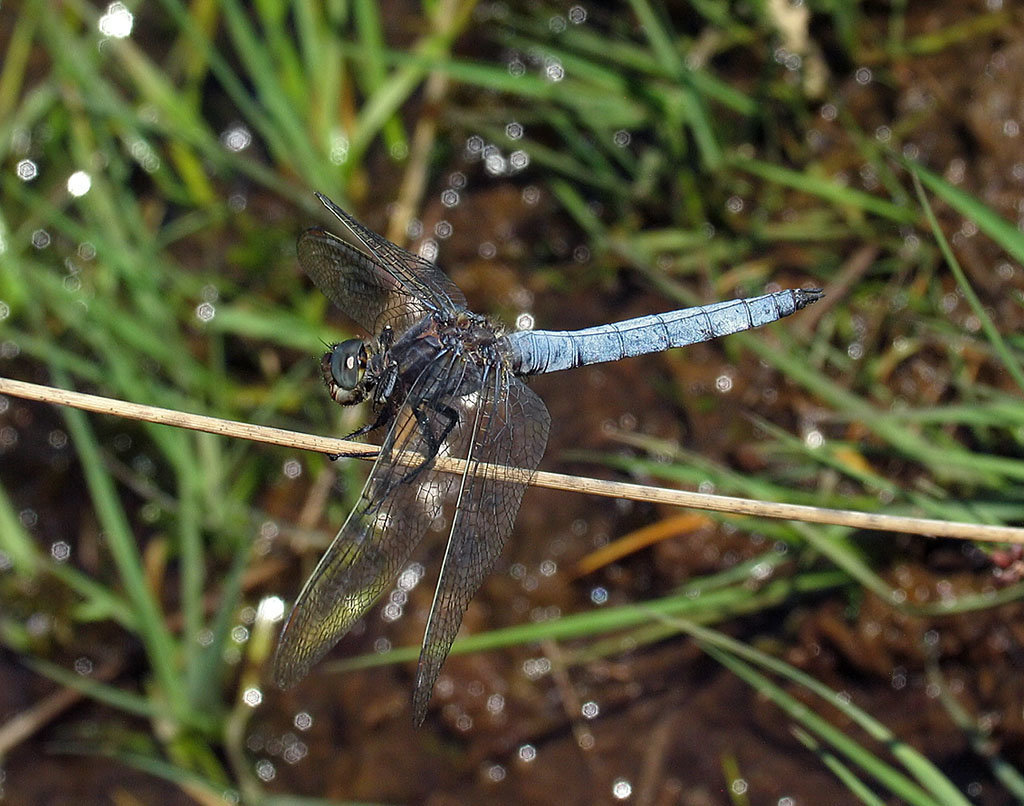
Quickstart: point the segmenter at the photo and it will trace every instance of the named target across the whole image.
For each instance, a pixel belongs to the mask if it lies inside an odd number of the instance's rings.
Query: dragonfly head
[[[351,339],[335,344],[323,357],[321,364],[322,373],[330,395],[337,403],[344,405],[352,405],[360,402],[367,396],[363,380],[367,362],[367,351],[364,342],[359,339]]]

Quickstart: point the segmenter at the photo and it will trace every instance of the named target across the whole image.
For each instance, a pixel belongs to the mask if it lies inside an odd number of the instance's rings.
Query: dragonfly
[[[470,601],[496,563],[510,533],[525,490],[544,453],[551,421],[543,401],[522,381],[524,377],[666,350],[753,328],[788,316],[821,298],[822,289],[794,289],[652,315],[575,331],[513,330],[468,309],[464,294],[437,266],[369,230],[319,192],[316,198],[345,225],[355,245],[318,226],[303,231],[297,243],[298,261],[321,292],[370,335],[333,344],[321,359],[321,371],[331,399],[344,406],[369,401],[374,417],[348,437],[383,432],[383,443],[357,502],[299,594],[278,641],[273,675],[281,689],[293,685],[350,630],[401,573],[423,536],[442,520],[447,502],[451,512],[447,541],[419,656],[412,697],[414,725],[424,723],[431,694]],[[443,473],[436,465],[438,456],[465,459],[462,473]]]

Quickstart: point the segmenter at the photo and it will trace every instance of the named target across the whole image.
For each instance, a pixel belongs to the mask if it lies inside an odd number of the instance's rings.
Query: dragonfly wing
[[[274,663],[274,681],[284,689],[306,675],[312,665],[330,650],[391,584],[427,530],[441,514],[444,500],[459,477],[439,472],[428,466],[408,480],[411,467],[399,461],[399,454],[406,451],[429,455],[429,447],[423,431],[407,418],[395,417],[384,442],[393,449],[383,450],[373,466],[359,500],[303,588],[281,634]],[[412,401],[442,397],[450,374],[456,377],[466,369],[461,359],[450,357],[415,381],[408,396]]]
[[[538,466],[546,445],[550,419],[546,407],[540,398],[507,370],[494,368],[474,401],[461,398],[461,415],[467,427],[465,456],[468,460],[467,472],[460,478],[455,514],[421,651],[413,697],[415,725],[421,724],[425,717],[432,689],[454,640],[469,602],[497,560],[510,533],[528,481]],[[507,469],[517,474],[510,478],[498,473]]]
[[[389,272],[383,269],[376,261],[345,241],[322,228],[314,227],[303,232],[299,239],[297,249],[300,264],[324,295],[369,333],[376,335],[386,326],[391,326],[399,334],[434,310],[429,301],[414,296]]]
[[[341,220],[366,251],[366,255],[354,249],[376,272],[383,276],[377,281],[396,291],[406,304],[411,300],[419,305],[416,317],[405,317],[417,322],[425,311],[443,311],[452,312],[466,307],[466,300],[460,289],[434,264],[403,249],[382,236],[365,227],[325,196],[318,193],[317,197],[333,214]],[[375,333],[386,323],[398,328],[395,324],[389,321],[376,321],[371,331]],[[302,246],[300,238],[300,263],[302,258]],[[343,303],[338,303],[343,310],[348,310]],[[317,286],[323,287],[314,275]],[[392,310],[390,305],[384,309]]]

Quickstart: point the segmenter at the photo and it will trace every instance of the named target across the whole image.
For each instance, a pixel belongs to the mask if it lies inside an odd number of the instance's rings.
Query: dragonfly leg
[[[426,443],[426,454],[423,461],[408,471],[400,478],[398,483],[407,483],[413,480],[424,470],[431,466],[441,447],[459,420],[459,413],[453,408],[446,405],[432,407],[436,412],[447,420],[440,435],[435,435],[431,422],[425,411],[418,406],[411,409]]]
[[[342,438],[346,440],[363,436],[383,426],[389,419],[391,415],[391,408],[385,405],[378,413],[374,421],[359,428]]]
[[[459,414],[457,410],[450,406],[446,405],[435,407],[435,411],[446,418],[448,422],[437,441],[437,449],[439,452],[441,446],[459,421]]]
[[[385,425],[391,418],[394,413],[395,408],[391,400],[398,377],[397,365],[390,365],[383,374],[372,401],[376,414],[375,418],[371,423],[364,425],[341,438],[347,440],[363,436]],[[332,461],[346,454],[329,455]]]

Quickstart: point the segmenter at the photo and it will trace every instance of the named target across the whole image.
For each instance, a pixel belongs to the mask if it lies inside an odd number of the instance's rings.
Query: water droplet
[[[38,166],[32,160],[24,159],[18,162],[16,166],[16,175],[23,181],[30,181],[35,179],[38,174]]]
[[[494,693],[489,696],[486,703],[487,710],[492,714],[499,714],[504,710],[505,702],[504,696],[498,693]]]
[[[152,173],[159,169],[160,165],[160,160],[149,144],[140,138],[136,138],[130,142],[129,151],[131,155],[142,167],[148,173]]]
[[[269,596],[261,600],[257,608],[257,619],[259,620],[273,623],[282,619],[284,614],[284,602],[280,597],[274,596]]]
[[[288,742],[287,746],[282,754],[282,758],[288,763],[294,765],[304,759],[308,754],[308,746],[303,742],[297,740]]]
[[[964,159],[960,158],[955,158],[950,161],[946,171],[946,178],[951,182],[955,184],[959,184],[963,182],[966,171],[966,163]]]
[[[522,150],[516,150],[510,155],[508,160],[512,171],[520,171],[524,169],[529,165],[530,159],[528,154]]]
[[[496,149],[492,149],[485,157],[485,169],[491,176],[501,176],[508,173],[508,164],[506,159]]]
[[[238,122],[221,133],[220,138],[221,144],[230,151],[235,152],[239,152],[249,147],[252,142],[252,135],[248,128]]]
[[[51,546],[50,552],[53,559],[59,562],[65,562],[71,557],[71,546],[65,541],[55,541]]]
[[[491,764],[487,767],[486,774],[488,779],[496,783],[503,781],[507,774],[506,768],[499,764]]]
[[[528,679],[535,680],[547,673],[547,669],[542,668],[547,659],[529,659],[523,662],[523,672]]]
[[[30,636],[36,637],[40,637],[48,633],[52,626],[52,619],[48,614],[37,612],[30,615],[25,624],[26,629]]]
[[[432,239],[428,239],[423,241],[418,251],[420,257],[430,262],[435,262],[437,259],[439,247],[436,241]]]
[[[425,573],[425,569],[423,565],[416,563],[411,565],[400,574],[397,581],[397,586],[399,589],[407,592],[412,590],[422,579]]]
[[[406,236],[411,240],[419,239],[423,234],[423,225],[422,221],[416,218],[411,218],[406,227]]]
[[[108,5],[106,11],[100,18],[98,22],[98,30],[105,36],[115,38],[125,38],[131,35],[133,24],[133,15],[123,3],[115,2]]]
[[[91,188],[91,178],[88,173],[80,170],[71,174],[67,181],[67,188],[69,193],[75,197],[80,197],[86,194]]]
[[[256,775],[264,782],[272,781],[276,776],[276,769],[273,763],[268,760],[264,759],[257,762],[255,766]]]
[[[544,73],[545,78],[553,82],[558,82],[563,80],[565,76],[565,71],[561,62],[556,59],[550,59],[545,62]]]
[[[612,789],[612,793],[615,798],[619,800],[624,800],[629,798],[632,793],[632,785],[626,778],[618,778],[613,782]]]
[[[0,429],[0,450],[5,451],[17,444],[18,440],[18,432],[13,426],[6,426]]]
[[[342,133],[333,133],[330,139],[329,159],[332,164],[337,165],[341,165],[346,162],[349,154],[349,139]]]

